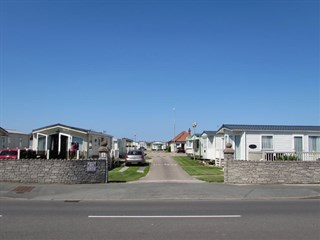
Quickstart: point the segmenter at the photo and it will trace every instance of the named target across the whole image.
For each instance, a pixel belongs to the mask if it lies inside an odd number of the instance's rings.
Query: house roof
[[[203,131],[201,135],[206,134],[209,136],[215,135],[217,132],[218,131]]]
[[[223,124],[219,129],[217,132],[219,132],[223,130],[224,129],[228,129],[234,131],[297,131],[320,131],[320,126],[308,126],[288,125],[250,125],[232,124]]]
[[[0,128],[0,132],[1,132],[7,135],[11,133],[12,134],[17,134],[26,135],[30,135],[27,133],[22,132],[15,130],[9,129],[5,129],[1,127]]]
[[[56,124],[51,125],[36,129],[33,130],[33,132],[37,132],[43,130],[57,127],[66,128],[67,128],[78,131],[86,133],[100,134],[103,135],[109,136],[113,137],[112,136],[101,132],[98,132],[86,129],[74,127],[58,123]]]
[[[6,135],[8,135],[8,131],[5,129],[1,127],[0,128],[0,132],[1,132]]]
[[[201,134],[196,133],[191,136],[189,135],[187,138],[188,141],[193,141],[199,139],[201,136]]]
[[[186,139],[189,135],[190,134],[185,131],[182,132],[176,136],[176,137],[169,141],[172,142],[186,142]]]

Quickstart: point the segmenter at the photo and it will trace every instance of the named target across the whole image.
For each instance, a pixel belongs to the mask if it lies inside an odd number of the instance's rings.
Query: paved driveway
[[[150,165],[150,170],[147,176],[139,180],[138,182],[189,182],[191,183],[202,182],[189,175],[177,164],[173,158],[174,154],[165,152],[148,152],[147,156],[153,158],[150,162],[151,166]]]

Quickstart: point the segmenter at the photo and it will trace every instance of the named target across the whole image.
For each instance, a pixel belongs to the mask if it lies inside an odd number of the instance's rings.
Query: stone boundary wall
[[[35,160],[31,159],[22,159],[20,160],[0,160],[0,182],[40,183],[51,183],[74,184],[97,183],[105,183],[107,178],[107,165],[106,160],[52,160],[40,159]]]
[[[320,162],[318,161],[252,161],[232,160],[228,160],[225,169],[225,183],[248,184],[316,184],[320,184]]]

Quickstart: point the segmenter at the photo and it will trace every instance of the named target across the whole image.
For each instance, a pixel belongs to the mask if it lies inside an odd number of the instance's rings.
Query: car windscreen
[[[13,156],[17,155],[17,152],[13,151],[2,151],[0,154],[0,156]]]
[[[142,155],[142,152],[140,151],[130,151],[129,150],[128,155]]]

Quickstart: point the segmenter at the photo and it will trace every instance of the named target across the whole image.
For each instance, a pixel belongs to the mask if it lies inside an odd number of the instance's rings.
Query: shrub
[[[278,157],[277,161],[278,160],[289,161],[295,161],[299,160],[298,156],[293,154],[283,154],[282,156]]]

